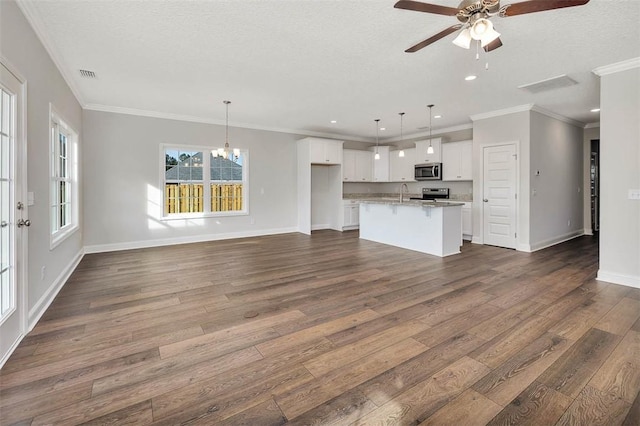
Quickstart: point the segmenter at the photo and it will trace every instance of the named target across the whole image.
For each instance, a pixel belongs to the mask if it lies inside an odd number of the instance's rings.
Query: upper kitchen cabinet
[[[375,156],[376,149],[380,156],[378,160],[373,159],[373,182],[389,182],[390,178],[390,164],[389,160],[390,146],[379,146],[371,150]]]
[[[373,178],[373,153],[368,151],[345,149],[343,152],[343,182],[371,182]]]
[[[442,144],[442,162],[443,166],[442,175],[444,181],[468,181],[472,180],[472,160],[473,148],[472,141],[467,141],[454,142]]]
[[[399,150],[391,151],[390,154],[390,180],[393,182],[410,182],[415,181],[415,159],[416,149],[414,148],[404,150],[404,157],[399,157]]]
[[[441,150],[442,140],[441,138],[432,138],[431,142],[428,140],[415,142],[416,146],[415,164],[434,163],[438,163],[442,162]],[[430,145],[432,146],[434,151],[432,155],[427,152]]]
[[[342,149],[343,142],[329,139],[315,138],[306,138],[309,142],[310,162],[313,164],[342,164],[342,160],[343,148]]]

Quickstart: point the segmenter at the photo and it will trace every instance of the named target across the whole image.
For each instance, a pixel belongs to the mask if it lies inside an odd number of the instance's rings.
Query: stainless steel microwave
[[[415,180],[419,181],[430,180],[442,180],[442,163],[428,163],[426,164],[419,164],[415,165]]]

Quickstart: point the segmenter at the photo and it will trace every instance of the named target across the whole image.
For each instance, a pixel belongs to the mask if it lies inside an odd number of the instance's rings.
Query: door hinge
[[[514,237],[517,238],[517,233],[518,232],[514,233]]]
[[[514,196],[515,199],[517,199],[517,193],[515,193]]]

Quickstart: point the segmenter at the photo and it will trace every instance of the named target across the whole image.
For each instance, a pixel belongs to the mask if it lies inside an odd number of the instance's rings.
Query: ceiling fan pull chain
[[[486,61],[485,66],[485,70],[488,71],[489,69],[489,54],[488,50],[485,50],[485,57]]]

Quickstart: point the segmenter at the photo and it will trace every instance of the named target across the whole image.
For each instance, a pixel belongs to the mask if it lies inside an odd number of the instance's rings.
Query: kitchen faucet
[[[400,191],[400,203],[404,202],[403,201],[404,190],[406,189],[406,190],[408,194],[408,185],[406,183],[402,183]]]

